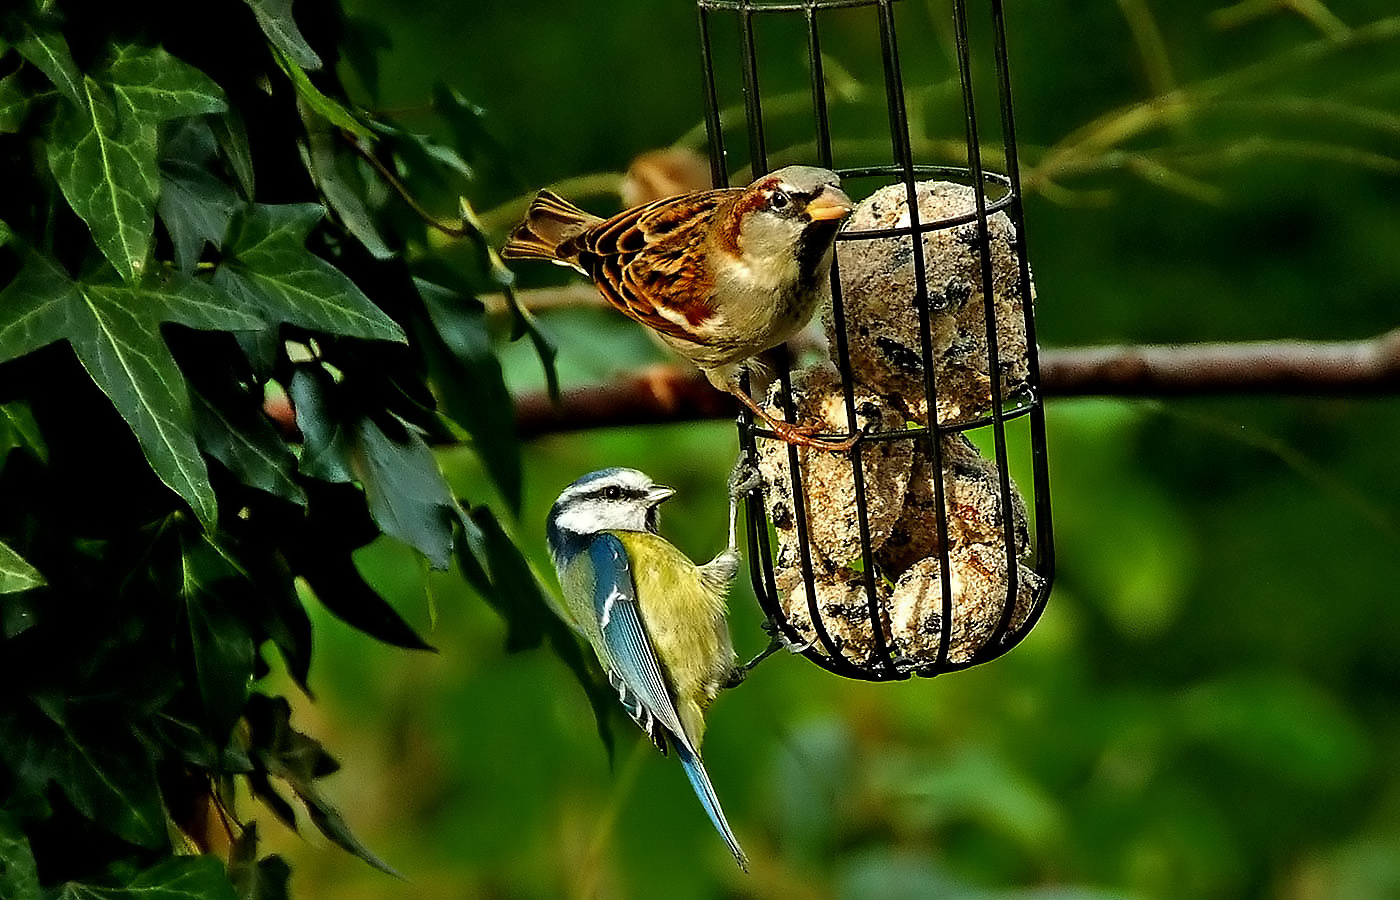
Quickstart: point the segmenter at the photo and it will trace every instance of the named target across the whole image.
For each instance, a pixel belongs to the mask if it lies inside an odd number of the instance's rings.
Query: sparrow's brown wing
[[[628,210],[580,232],[568,249],[579,265],[592,278],[606,300],[624,314],[664,334],[694,341],[695,330],[714,313],[709,300],[714,281],[706,262],[707,236],[711,222],[725,210],[726,204],[739,192],[733,188],[681,194]]]

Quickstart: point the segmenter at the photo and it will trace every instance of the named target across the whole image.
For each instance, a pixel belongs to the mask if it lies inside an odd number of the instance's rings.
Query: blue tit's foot
[[[741,451],[740,455],[730,473],[728,487],[731,500],[737,500],[748,495],[762,486],[762,477],[752,458],[747,452]]]
[[[740,565],[740,557],[731,540],[731,547],[719,553],[710,561],[699,567],[702,575],[706,580],[721,590],[726,590],[737,575]]]
[[[765,633],[769,635],[770,641],[766,648],[744,665],[736,666],[731,672],[723,687],[728,688],[737,686],[743,682],[751,671],[770,656],[783,649],[798,653],[810,647],[810,642],[802,644],[795,644],[786,638],[777,624],[772,619],[765,619],[761,626]]]
[[[765,659],[784,647],[784,641],[774,636],[766,648],[746,664],[734,667],[723,685],[725,689],[736,687],[744,681],[752,670]]]

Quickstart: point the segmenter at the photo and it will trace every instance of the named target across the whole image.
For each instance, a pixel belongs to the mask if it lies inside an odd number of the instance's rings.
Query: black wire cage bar
[[[995,659],[1019,643],[1037,622],[1050,592],[1054,560],[1043,409],[1001,0],[973,3],[979,17],[970,31],[967,0],[949,0],[954,70],[946,79],[962,122],[946,122],[958,138],[938,144],[944,159],[928,162],[930,140],[913,134],[898,32],[928,10],[892,0],[697,0],[710,162],[716,186],[731,184],[731,154],[740,146],[753,176],[771,171],[770,156],[834,169],[853,198],[902,184],[902,217],[875,225],[851,220],[838,235],[827,331],[847,436],[857,436],[844,454],[785,445],[748,411],[739,422],[741,451],[776,462],[746,502],[749,567],[758,601],[776,633],[790,648],[837,675],[876,681],[942,674]],[[883,240],[908,248],[899,255],[912,269],[912,296],[898,298],[917,322],[917,346],[902,362],[923,388],[922,413],[901,421],[870,418],[870,395],[851,338],[864,325],[852,321],[842,281],[842,262]],[[951,384],[935,350],[936,334],[945,331],[953,295],[965,299],[968,290],[930,282],[930,242],[937,234],[975,256],[985,333],[977,338],[988,375],[988,402],[973,415],[942,416],[939,399]],[[911,526],[918,541],[935,550],[923,565],[925,601],[900,600],[905,581],[888,565],[889,513],[876,508],[881,457],[907,445],[926,465],[931,513]],[[878,56],[885,111],[864,127],[888,130],[887,162],[845,149],[853,143],[834,132],[830,86],[843,67],[827,55],[833,37],[848,56]],[[801,57],[792,44],[805,33],[805,79],[810,95],[810,132],[794,142],[788,125],[786,150],[770,153],[771,125],[760,80]],[[828,454],[841,469],[842,508],[854,511],[855,558],[832,561],[811,536],[834,506],[818,502],[813,454]],[[980,535],[979,555],[958,548],[970,513],[953,471],[979,473],[1000,537]],[[1007,295],[1020,298],[1016,325],[1025,337],[1012,341],[994,303],[993,238],[1007,235],[1011,246]],[[788,353],[773,361],[776,389],[768,395],[790,422],[801,420],[793,382],[803,377]],[[936,181],[968,186],[969,207],[921,218],[921,192]],[[979,640],[959,643],[973,582],[992,570],[1005,573],[980,589],[997,595],[991,613],[982,602]],[[1012,435],[1028,478],[1032,502],[1024,504],[1011,477]],[[902,630],[909,608],[919,608],[924,641],[917,650]],[[977,105],[994,81],[994,126],[986,128]],[[784,478],[782,523],[774,522],[773,479]],[[989,456],[975,461],[962,438],[978,439]],[[912,507],[914,491],[894,480],[900,502]],[[835,600],[826,586],[834,576],[842,585]],[[1002,375],[1010,367],[1020,373],[1012,385]],[[780,98],[784,111],[793,107],[790,91]],[[933,35],[920,35],[920,48],[933,44]],[[984,146],[984,129],[997,137]]]

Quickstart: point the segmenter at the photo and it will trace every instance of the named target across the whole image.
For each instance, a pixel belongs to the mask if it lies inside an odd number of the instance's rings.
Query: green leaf
[[[403,877],[373,852],[355,836],[341,813],[317,792],[306,795],[297,792],[304,804],[309,818],[322,834],[338,846],[363,860],[376,869],[398,878]]]
[[[209,171],[208,164],[216,151],[214,134],[205,120],[186,119],[165,143],[160,160],[161,189],[156,209],[171,238],[176,262],[182,272],[192,273],[207,243],[220,248],[234,213],[243,204],[236,192],[227,184]]]
[[[291,0],[245,0],[254,13],[260,27],[271,43],[304,69],[318,70],[323,64],[321,59],[310,46],[302,35],[294,20]]]
[[[49,259],[32,254],[20,274],[0,295],[0,362],[17,357],[61,339],[67,339],[89,374],[132,429],[156,475],[188,502],[201,522],[212,529],[217,513],[214,494],[193,435],[192,410],[184,381],[159,332],[164,321],[201,329],[250,329],[262,327],[261,321],[248,313],[221,305],[216,295],[202,283],[178,275],[161,281],[148,279],[137,285],[89,284],[70,281]]]
[[[329,377],[320,367],[298,366],[294,372],[288,392],[303,439],[303,451],[299,465],[301,471],[308,476],[332,483],[348,483],[354,479],[351,444],[347,429],[333,405],[333,390]]]
[[[471,521],[480,529],[484,542],[484,555],[490,562],[494,596],[487,598],[507,624],[507,651],[516,652],[538,646],[558,619],[543,593],[537,577],[515,543],[505,531],[492,511],[486,507],[477,507],[470,512]]]
[[[0,247],[6,246],[13,237],[13,232],[3,220],[0,220]]]
[[[484,258],[487,274],[502,289],[512,316],[511,340],[517,340],[524,335],[529,337],[543,368],[548,396],[557,400],[559,396],[559,382],[556,361],[558,354],[557,346],[547,335],[533,315],[520,303],[515,291],[515,277],[493,245],[470,203],[464,197],[459,199],[460,214],[467,237],[472,240]]]
[[[26,404],[17,401],[0,405],[0,467],[2,467],[12,451],[19,450],[27,451],[40,461],[47,461],[48,455],[47,446],[29,408]]]
[[[99,887],[75,882],[65,883],[57,894],[57,900],[240,900],[219,861],[215,856],[206,855],[195,857],[174,857],[166,859],[138,875],[122,888]]]
[[[278,856],[272,855],[261,860],[257,856],[258,833],[256,822],[249,822],[231,848],[227,874],[239,900],[288,900],[288,885],[290,869],[286,862]]]
[[[303,548],[306,552],[298,553],[294,561],[294,568],[310,585],[317,598],[328,611],[351,626],[385,643],[409,649],[434,650],[393,607],[369,586],[355,568],[348,553],[327,551],[320,548]]]
[[[306,502],[305,494],[293,476],[298,462],[259,407],[252,404],[236,402],[237,397],[227,397],[221,407],[217,407],[196,390],[191,395],[197,439],[200,448],[222,464],[243,483],[303,506]]]
[[[456,502],[431,451],[419,436],[406,428],[398,428],[393,438],[369,419],[361,418],[355,428],[355,470],[364,488],[371,516],[384,532],[419,550],[434,568],[442,570],[450,566],[453,541],[453,525],[459,514]]]
[[[484,306],[478,300],[416,278],[415,283],[436,332],[419,340],[434,372],[434,386],[444,412],[466,430],[473,440],[473,446],[511,510],[519,511],[523,487],[520,447],[515,428],[513,401],[505,385],[501,364],[491,344]]]
[[[279,50],[274,48],[274,57],[291,81],[299,98],[308,109],[331,124],[367,141],[373,141],[373,133],[369,126],[357,115],[345,106],[322,92],[311,83],[302,66]]]
[[[226,108],[220,89],[204,75],[158,48],[122,47],[100,78],[84,77],[78,86],[83,103],[59,108],[47,150],[49,166],[70,206],[87,224],[101,250],[126,280],[136,280],[146,269],[153,231],[155,206],[160,188],[157,155],[157,125],[166,119],[221,111]]]
[[[254,675],[254,645],[242,618],[230,610],[241,606],[237,596],[230,603],[224,599],[225,586],[229,581],[247,586],[241,574],[201,536],[198,540],[183,541],[181,596],[185,604],[196,678],[206,717],[207,732],[212,735],[225,735],[232,729],[245,704]]]
[[[42,896],[36,863],[26,835],[15,820],[8,812],[0,810],[0,896],[10,900],[41,900]]]
[[[76,106],[85,107],[87,102],[82,85],[83,77],[72,56],[65,38],[55,30],[26,27],[25,35],[16,46],[19,53],[43,72],[61,93]]]
[[[306,807],[309,818],[325,836],[343,848],[384,872],[397,876],[396,872],[365,847],[353,834],[339,812],[322,797],[314,781],[338,769],[338,765],[315,740],[290,726],[290,706],[284,698],[254,695],[248,706],[249,741],[251,750],[267,775],[285,781]]]
[[[0,79],[0,133],[15,133],[20,131],[33,103],[33,97],[23,90],[19,82],[19,73],[15,72]]]
[[[330,128],[308,128],[309,170],[326,201],[348,231],[377,259],[388,259],[395,255],[382,238],[365,199],[366,192],[363,177],[356,167],[360,164],[359,158],[340,153],[340,139]]]
[[[258,312],[268,322],[281,322],[336,335],[405,342],[402,330],[369,299],[344,273],[307,251],[304,244],[307,235],[325,213],[319,205],[299,205],[253,205],[235,217],[225,247],[225,261],[215,272],[212,284],[240,304]]]
[[[304,579],[327,610],[348,624],[386,643],[411,649],[432,650],[398,612],[367,583],[356,567],[352,555],[355,550],[373,540],[379,533],[365,506],[364,494],[351,484],[307,483],[309,501],[307,518],[295,528],[284,528],[278,532],[279,545],[293,572]]]
[[[81,106],[65,105],[59,107],[46,150],[49,166],[71,208],[86,222],[99,248],[127,281],[137,279],[146,269],[154,224],[154,209],[159,190],[155,123],[135,116],[118,117],[117,107],[104,88],[90,77],[80,83],[85,102]]]
[[[222,112],[227,109],[222,90],[204,73],[173,56],[160,47],[155,48],[128,45],[119,47],[105,74],[124,116],[129,115],[143,121],[159,122],[174,118]]]
[[[245,124],[236,107],[231,107],[221,115],[209,118],[209,124],[214,133],[216,139],[236,177],[242,190],[244,198],[251,201],[255,195],[255,177],[250,145]]]
[[[80,715],[71,716],[59,703],[46,704],[45,714],[0,716],[0,753],[14,772],[23,773],[26,782],[55,785],[79,813],[104,829],[133,844],[157,850],[169,847],[165,816],[153,764],[146,749],[127,727],[113,727],[112,721],[86,722]]]
[[[0,542],[0,594],[15,593],[43,585],[47,582],[38,571],[5,543]]]

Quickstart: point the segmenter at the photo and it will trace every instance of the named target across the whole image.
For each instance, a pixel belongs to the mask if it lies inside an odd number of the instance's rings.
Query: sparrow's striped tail
[[[547,190],[540,190],[530,205],[523,222],[514,230],[501,252],[505,258],[542,259],[574,266],[576,251],[560,253],[561,247],[588,227],[602,220]]]
[[[694,790],[716,828],[727,843],[741,869],[748,872],[748,859],[738,842],[725,817],[717,796],[699,755],[683,740],[674,740],[672,743]]]

